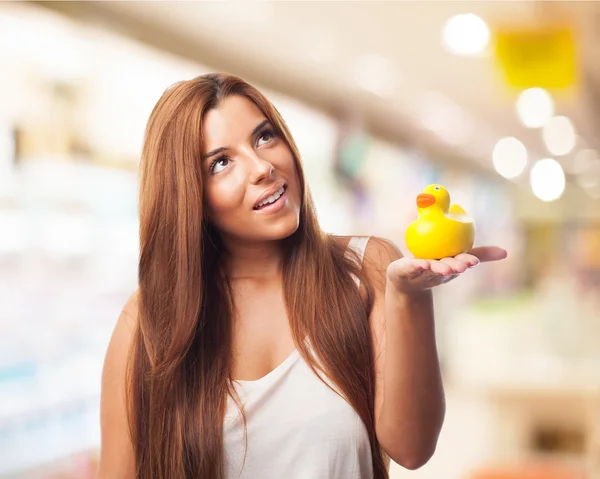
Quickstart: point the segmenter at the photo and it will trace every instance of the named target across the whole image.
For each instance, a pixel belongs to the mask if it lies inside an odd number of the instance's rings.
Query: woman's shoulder
[[[119,352],[114,354],[123,357],[130,348],[135,332],[138,321],[138,299],[139,293],[136,289],[128,298],[121,310],[113,331],[111,342],[115,344]]]
[[[139,291],[137,288],[129,297],[126,302],[122,310],[122,314],[128,317],[131,321],[135,322],[137,320],[138,312]]]
[[[330,234],[329,237],[333,240],[341,247],[345,249],[348,245],[352,237],[353,236],[343,236]]]
[[[378,291],[384,291],[386,282],[387,270],[388,266],[394,261],[402,257],[401,251],[395,243],[389,239],[376,236],[338,236],[334,238],[344,248],[353,247],[358,255],[361,266],[365,274],[365,280]]]
[[[402,253],[397,245],[389,239],[377,236],[344,236],[330,235],[339,245],[345,249],[349,247],[351,242],[363,243],[364,247],[364,257],[370,265],[387,266],[391,262],[402,257]]]

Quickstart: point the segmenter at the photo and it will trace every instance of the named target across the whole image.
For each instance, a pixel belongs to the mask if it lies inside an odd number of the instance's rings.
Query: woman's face
[[[205,203],[211,223],[226,237],[255,241],[265,241],[282,239],[294,233],[298,227],[301,202],[300,184],[294,159],[290,149],[257,106],[244,96],[232,95],[221,102],[218,108],[209,111],[204,118],[203,126],[204,150],[202,154],[202,169],[205,187]]]

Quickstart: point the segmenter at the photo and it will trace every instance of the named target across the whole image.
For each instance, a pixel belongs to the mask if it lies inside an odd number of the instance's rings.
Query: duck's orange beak
[[[418,208],[423,208],[428,207],[434,204],[436,201],[435,197],[432,194],[422,193],[417,196],[416,200]]]

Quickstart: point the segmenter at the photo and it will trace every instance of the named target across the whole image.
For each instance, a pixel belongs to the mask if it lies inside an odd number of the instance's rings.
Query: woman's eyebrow
[[[229,149],[229,147],[220,147],[211,151],[204,155],[202,155],[202,160],[205,160],[220,153]],[[255,127],[251,133],[250,137],[252,137],[258,133],[265,125],[270,123],[269,119],[264,119],[260,124]]]

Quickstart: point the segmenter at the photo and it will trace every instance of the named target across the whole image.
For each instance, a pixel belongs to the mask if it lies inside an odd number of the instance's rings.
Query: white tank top
[[[265,376],[255,381],[234,381],[236,389],[244,406],[247,420],[247,438],[245,438],[243,421],[233,399],[229,397],[224,423],[224,439],[226,479],[371,479],[373,475],[371,450],[367,430],[357,413],[344,399],[324,384],[295,349],[286,360]],[[348,246],[356,252],[362,261],[369,237],[352,237]]]

